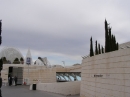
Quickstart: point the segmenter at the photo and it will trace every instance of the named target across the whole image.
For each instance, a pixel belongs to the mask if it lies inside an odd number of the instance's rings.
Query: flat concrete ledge
[[[80,81],[74,81],[72,82],[68,82],[54,83],[38,83],[37,86],[37,90],[41,90],[49,92],[61,94],[66,95],[73,95],[80,94]]]

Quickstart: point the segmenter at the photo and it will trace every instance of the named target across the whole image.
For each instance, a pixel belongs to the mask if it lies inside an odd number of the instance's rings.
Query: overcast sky
[[[32,54],[33,60],[36,60],[38,56],[43,57],[47,57],[51,64],[59,64],[63,65],[62,61],[65,61],[65,65],[72,65],[76,63],[81,63],[82,61],[81,56],[89,54],[90,38],[92,35],[94,43],[97,40],[100,44],[104,46],[105,35],[104,26],[105,17],[108,22],[112,28],[112,32],[116,37],[116,38],[119,43],[123,43],[129,41],[130,23],[130,5],[129,7],[130,1],[128,0],[72,0],[0,0],[0,19],[2,19],[2,34],[3,40],[1,47],[5,46],[18,48],[25,57],[26,54],[29,47]]]

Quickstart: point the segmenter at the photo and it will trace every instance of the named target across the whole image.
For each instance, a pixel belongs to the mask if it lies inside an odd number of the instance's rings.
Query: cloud
[[[1,12],[0,20],[1,18],[3,23],[2,28],[2,46],[12,46],[20,49],[25,55],[25,52],[29,47],[32,51],[32,55],[36,58],[39,56],[48,56],[55,64],[58,60],[62,60],[66,59],[71,62],[68,64],[73,64],[81,61],[81,55],[89,55],[90,38],[92,35],[94,44],[96,40],[104,47],[105,34],[104,27],[104,23],[105,17],[112,28],[112,32],[116,37],[118,42],[121,43],[129,41],[129,36],[130,28],[129,30],[130,21],[129,16],[130,18],[129,10],[130,12],[129,5],[130,1],[126,0],[125,2],[121,0],[97,0],[99,1],[93,0],[81,0],[83,1],[75,0],[23,0],[15,1],[17,0],[9,1],[3,0],[0,4],[0,14]]]

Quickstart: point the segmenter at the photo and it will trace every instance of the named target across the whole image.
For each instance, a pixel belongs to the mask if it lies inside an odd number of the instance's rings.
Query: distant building
[[[16,58],[18,58],[20,62],[21,57],[22,58],[24,59],[23,55],[21,53],[18,49],[11,47],[4,47],[0,52],[0,58],[4,58],[4,62],[5,60],[8,64],[12,64]]]

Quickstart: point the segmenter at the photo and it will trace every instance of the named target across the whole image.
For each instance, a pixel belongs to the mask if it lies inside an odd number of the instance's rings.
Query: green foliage
[[[93,50],[93,46],[92,37],[90,39],[90,57],[93,56],[94,56]]]
[[[108,24],[106,20],[105,21],[105,52],[109,52],[117,50],[117,45],[115,36],[111,34],[111,28],[109,27],[108,29]]]
[[[15,58],[14,62],[12,63],[15,64],[20,64],[20,62],[18,58]]]
[[[109,26],[109,45],[108,43],[109,47],[108,45],[109,49],[109,52],[112,51],[112,47],[111,49],[112,45],[112,41],[111,36],[111,28]]]
[[[21,56],[20,61],[24,61],[22,57]]]
[[[95,46],[95,55],[101,54],[101,53],[105,53],[117,50],[119,49],[119,45],[116,41],[116,39],[114,35],[112,35],[111,30],[111,28],[107,22],[105,18],[105,48],[101,47],[103,48],[100,48],[100,44],[99,43],[97,47],[97,41],[96,39]],[[90,56],[93,56],[94,55],[93,52],[93,47],[92,38],[91,36],[90,43]]]
[[[95,43],[95,55],[98,55],[98,52],[97,41]]]
[[[116,49],[116,39],[114,35],[114,39],[113,43],[114,47],[114,52]]]
[[[107,52],[110,52],[110,37],[108,33],[107,39],[108,43],[107,41]]]
[[[102,53],[104,53],[104,49],[102,45]]]
[[[109,42],[108,35],[108,24],[105,18],[105,52],[108,52],[108,40]]]
[[[20,63],[23,64],[24,62],[24,60],[21,56],[20,61]]]
[[[3,64],[6,64],[7,62],[6,57],[2,57]]]
[[[118,51],[119,47],[118,41],[116,45],[116,51],[117,49]]]
[[[98,44],[98,49],[100,55],[101,53],[100,44]]]

